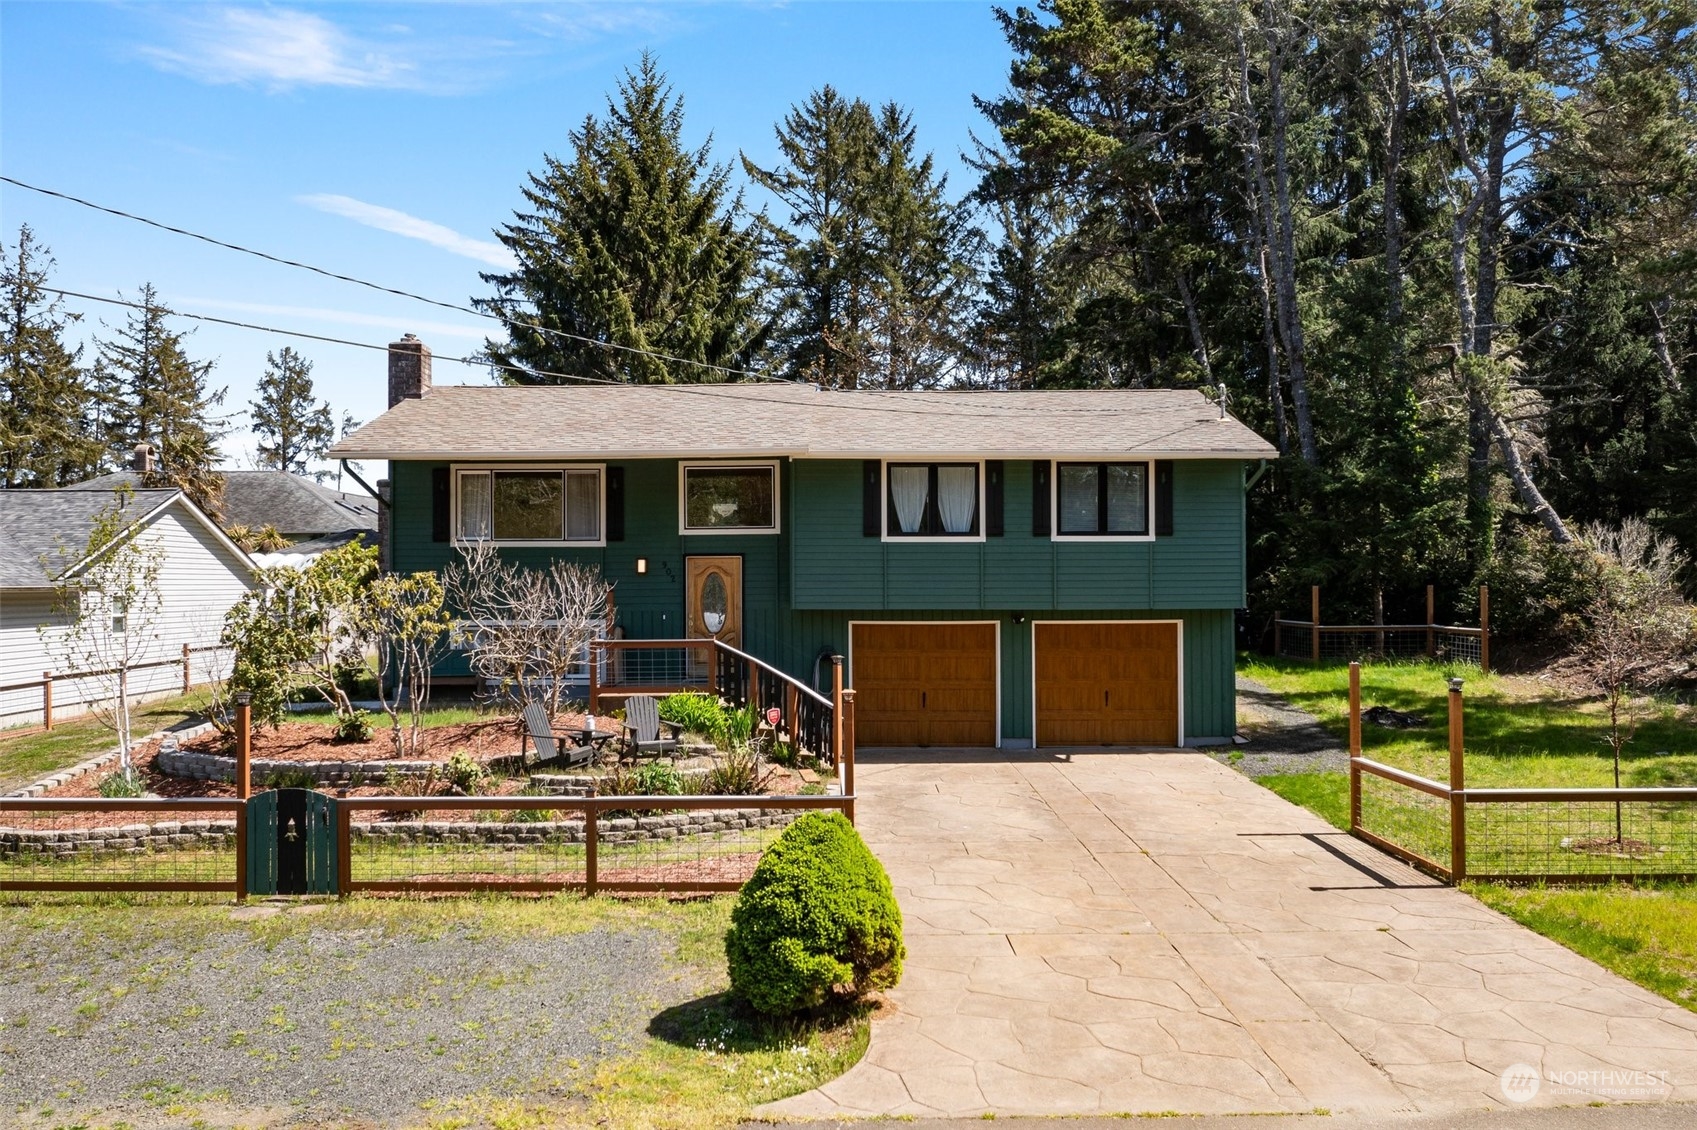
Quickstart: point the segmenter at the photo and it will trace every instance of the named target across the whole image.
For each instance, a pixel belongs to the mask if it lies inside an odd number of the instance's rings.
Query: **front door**
[[[688,638],[713,638],[740,649],[742,645],[743,610],[742,558],[738,556],[694,556],[685,558],[687,603],[686,612]]]

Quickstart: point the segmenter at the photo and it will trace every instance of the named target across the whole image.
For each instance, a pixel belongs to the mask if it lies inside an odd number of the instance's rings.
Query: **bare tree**
[[[421,572],[405,576],[390,573],[379,577],[368,590],[360,613],[377,644],[379,698],[391,724],[392,738],[397,755],[404,756],[418,751],[423,713],[428,703],[430,671],[450,624],[444,609],[445,589],[435,573]],[[410,723],[403,733],[401,719],[403,705]]]
[[[1662,687],[1689,668],[1697,611],[1683,601],[1676,578],[1684,563],[1671,541],[1655,534],[1641,518],[1627,518],[1617,529],[1595,524],[1585,532],[1598,564],[1598,590],[1588,610],[1586,636],[1573,658],[1574,667],[1585,681],[1603,695],[1609,712],[1609,742],[1613,756],[1614,786],[1621,786],[1621,756],[1639,721],[1636,695]],[[1622,844],[1621,805],[1616,803],[1615,844]]]
[[[450,638],[467,652],[473,674],[495,686],[498,694],[543,699],[552,718],[559,710],[564,684],[583,660],[588,645],[605,632],[608,590],[598,568],[559,560],[537,570],[501,560],[498,551],[484,542],[461,546],[460,557],[443,575],[449,602],[459,616]]]
[[[54,605],[67,622],[64,628],[45,626],[40,630],[45,646],[68,670],[88,671],[100,695],[90,706],[99,721],[116,731],[120,752],[120,770],[126,781],[133,781],[131,762],[130,672],[150,658],[158,658],[161,635],[157,624],[164,605],[159,583],[167,554],[158,535],[130,530],[140,515],[130,509],[134,493],[125,485],[116,490],[113,504],[100,512],[84,546],[61,546],[57,561],[42,561],[55,580]]]

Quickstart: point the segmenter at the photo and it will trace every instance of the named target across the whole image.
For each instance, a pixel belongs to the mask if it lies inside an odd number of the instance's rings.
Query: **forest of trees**
[[[1172,6],[1099,0],[1045,0],[1039,9],[995,10],[1011,54],[1006,88],[977,96],[981,122],[963,155],[971,183],[951,183],[921,146],[911,112],[822,85],[776,122],[773,164],[685,143],[684,99],[647,55],[522,186],[523,207],[495,234],[516,258],[473,303],[504,325],[485,348],[500,377],[514,382],[796,379],[841,389],[1191,387],[1224,401],[1284,454],[1250,494],[1252,624],[1304,605],[1308,585],[1324,585],[1330,620],[1421,615],[1426,584],[1439,586],[1442,618],[1471,618],[1477,584],[1492,584],[1496,626],[1528,636],[1559,637],[1584,587],[1574,541],[1589,524],[1639,518],[1697,556],[1697,0],[1642,4],[1508,0],[1212,0]],[[48,255],[26,228],[4,257],[0,483],[51,486],[99,472],[142,434],[161,446],[174,475],[210,467],[220,398],[151,293],[85,357],[65,343],[72,317],[41,291]],[[254,419],[267,463],[298,470],[332,433],[305,360],[287,349],[273,356]]]
[[[682,145],[683,103],[648,57],[525,191],[531,208],[500,234],[521,260],[483,307],[506,317],[517,348],[491,341],[510,381],[552,381],[582,370],[633,381],[725,380],[760,373],[849,388],[1199,387],[1276,443],[1284,457],[1251,496],[1251,601],[1259,616],[1305,607],[1309,584],[1325,585],[1330,618],[1423,615],[1424,585],[1438,585],[1444,617],[1472,617],[1475,586],[1491,583],[1499,628],[1559,635],[1581,582],[1570,546],[1586,524],[1641,516],[1692,554],[1697,545],[1697,128],[1693,5],[1462,0],[1443,4],[1242,0],[1163,6],[1094,0],[1045,0],[1039,9],[996,10],[1012,55],[1007,88],[976,99],[985,123],[965,156],[976,183],[951,186],[917,145],[911,115],[821,87],[777,123],[778,166],[740,165],[763,207],[753,210],[709,149]],[[660,352],[670,361],[585,347],[552,331]]]

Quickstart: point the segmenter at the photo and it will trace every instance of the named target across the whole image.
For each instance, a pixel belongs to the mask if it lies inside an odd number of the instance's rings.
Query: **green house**
[[[430,387],[428,350],[411,338],[390,348],[390,410],[338,444],[331,457],[390,461],[385,564],[396,571],[442,569],[466,540],[488,538],[519,563],[564,557],[598,566],[614,592],[616,634],[631,639],[719,638],[817,687],[825,657],[841,653],[855,697],[858,746],[1198,745],[1229,740],[1235,726],[1234,611],[1245,603],[1245,477],[1275,449],[1197,392],[1161,390],[1002,392],[829,391],[783,383],[648,386]],[[436,672],[444,680],[468,672],[452,658]]]

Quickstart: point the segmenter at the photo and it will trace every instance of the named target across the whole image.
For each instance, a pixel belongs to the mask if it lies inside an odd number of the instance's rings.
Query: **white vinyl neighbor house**
[[[184,679],[180,661],[184,645],[191,647],[191,681],[204,684],[213,669],[227,676],[230,655],[208,650],[217,644],[226,611],[256,584],[254,562],[178,489],[90,489],[0,490],[0,689],[19,683],[39,684],[45,672],[54,672],[53,709],[56,719],[85,712],[89,702],[109,694],[100,678],[60,678],[65,660],[59,648],[68,620],[55,601],[55,584],[90,569],[91,562],[82,551],[101,516],[119,505],[126,526],[119,540],[156,546],[161,550],[157,610],[147,630],[133,632],[130,651],[137,663],[162,664],[134,669],[128,683],[132,700],[162,697],[180,691]],[[39,685],[0,691],[0,728],[41,724],[43,695]],[[100,615],[103,633],[125,626],[113,608],[84,606],[83,615]]]

